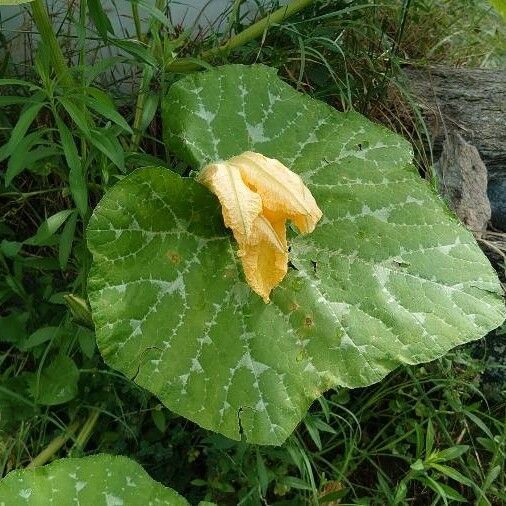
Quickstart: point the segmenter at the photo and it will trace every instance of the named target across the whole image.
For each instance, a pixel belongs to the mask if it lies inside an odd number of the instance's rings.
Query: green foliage
[[[0,0],[0,6],[3,5],[15,5],[27,3],[28,3],[34,0]]]
[[[110,32],[106,20],[95,18],[97,1],[68,2],[57,36],[66,62],[72,62],[70,85],[55,75],[53,54],[30,26],[12,34],[4,24],[7,10],[2,8],[0,39],[0,156],[11,151],[0,163],[0,462],[1,473],[60,457],[102,452],[126,455],[141,463],[153,478],[181,492],[193,505],[204,499],[221,504],[316,504],[339,500],[344,504],[434,504],[455,503],[459,493],[468,503],[501,504],[506,502],[504,336],[497,333],[424,366],[402,366],[372,387],[351,390],[331,389],[317,401],[282,447],[254,447],[207,431],[172,413],[150,394],[104,364],[97,349],[84,287],[91,261],[82,233],[95,205],[112,184],[136,168],[147,165],[169,167],[184,175],[187,167],[163,144],[158,106],[170,85],[192,66],[173,66],[174,59],[186,56],[200,65],[261,62],[276,68],[290,85],[345,111],[353,108],[400,132],[419,145],[425,129],[398,73],[405,63],[498,66],[504,57],[504,24],[485,0],[426,0],[371,2],[365,0],[322,2],[269,29],[258,39],[204,62],[201,55],[247,27],[246,3],[234,2],[209,32],[185,31],[171,23],[164,1],[131,3],[137,34],[128,32],[114,10],[104,11],[115,33]],[[75,396],[63,404],[42,404],[38,388],[64,356],[80,371]],[[439,463],[461,474],[436,469],[427,457],[458,445],[470,446],[460,457]],[[25,44],[25,61],[17,62],[9,51]],[[430,160],[419,148],[416,163],[427,170]],[[271,0],[260,3],[260,17],[277,6]],[[33,7],[29,5],[8,12],[25,13]],[[426,440],[433,441],[432,451],[425,452]]]
[[[489,1],[500,14],[506,21],[506,2],[503,0],[489,0]]]
[[[314,399],[331,386],[358,387],[378,381],[399,364],[433,360],[452,347],[483,336],[504,321],[504,308],[497,276],[469,233],[449,216],[447,210],[408,166],[412,154],[405,141],[355,114],[341,114],[294,91],[265,67],[228,66],[184,79],[173,86],[166,99],[167,144],[195,168],[251,150],[279,159],[302,177],[323,211],[323,221],[309,237],[295,237],[291,243],[291,270],[266,306],[245,284],[230,235],[221,225],[221,210],[215,199],[190,179],[185,180],[164,169],[142,169],[125,178],[108,193],[95,210],[87,231],[88,245],[94,257],[88,290],[96,327],[98,344],[107,363],[157,395],[170,409],[229,437],[264,444],[279,444],[286,439]]]
[[[0,504],[12,506],[31,504],[42,506],[53,502],[61,505],[84,504],[101,504],[105,501],[108,505],[125,505],[146,504],[151,501],[157,504],[169,506],[184,506],[190,504],[174,491],[152,480],[137,463],[124,457],[105,455],[97,455],[91,457],[63,459],[54,462],[48,466],[25,470],[14,471],[0,481]]]

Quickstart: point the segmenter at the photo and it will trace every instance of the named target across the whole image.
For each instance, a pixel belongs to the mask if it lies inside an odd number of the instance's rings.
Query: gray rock
[[[440,192],[463,223],[470,229],[474,231],[484,231],[491,217],[491,208],[487,193],[487,170],[475,146],[465,141],[458,132],[449,132],[443,144],[441,156],[435,167],[439,183]]]

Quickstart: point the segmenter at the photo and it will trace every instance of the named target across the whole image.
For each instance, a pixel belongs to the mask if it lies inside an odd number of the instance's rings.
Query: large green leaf
[[[504,321],[504,308],[497,276],[469,233],[462,227],[410,165],[411,147],[400,137],[354,113],[344,114],[291,89],[266,67],[227,66],[185,78],[172,87],[165,101],[164,119],[169,147],[196,169],[209,160],[224,159],[250,149],[279,159],[303,178],[325,214],[312,235],[291,238],[291,268],[267,305],[245,284],[231,234],[223,226],[220,207],[214,196],[198,183],[161,168],[141,169],[126,177],[107,194],[96,209],[88,227],[88,243],[95,259],[88,284],[99,349],[108,363],[157,395],[170,409],[204,426],[236,440],[243,434],[250,443],[279,444],[289,435],[314,399],[331,386],[361,387],[376,382],[400,364],[414,364],[437,358],[455,346],[480,337]]]
[[[138,463],[125,457],[102,454],[90,457],[61,459],[42,467],[13,471],[0,481],[0,506],[47,506],[51,504],[62,506],[73,506],[77,505],[90,506],[135,506],[142,505],[189,506],[188,502],[174,491],[153,480]]]

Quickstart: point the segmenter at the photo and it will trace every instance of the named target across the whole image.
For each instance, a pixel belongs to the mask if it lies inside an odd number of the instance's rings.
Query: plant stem
[[[75,432],[79,426],[79,421],[76,420],[70,424],[67,428],[65,433],[53,439],[45,449],[41,452],[28,464],[27,468],[34,468],[43,465],[50,460],[67,441]]]
[[[75,441],[73,450],[79,451],[83,450],[92,433],[100,415],[100,409],[92,408],[89,415],[76,438]]]
[[[261,36],[270,25],[278,24],[294,14],[305,8],[314,2],[314,0],[295,0],[289,4],[278,9],[247,28],[230,39],[224,44],[206,51],[200,56],[204,59],[215,56],[227,51],[243,45],[248,42]]]
[[[140,19],[138,7],[137,3],[133,2],[132,2],[131,6],[132,10],[132,15],[136,32],[136,36],[139,41],[143,41],[143,38]]]
[[[146,98],[154,73],[152,68],[145,66],[142,75],[140,86],[136,103],[134,121],[132,127],[133,131],[131,145],[131,151],[135,151],[137,150],[143,134],[141,127],[144,111]],[[139,40],[145,39],[141,31],[137,4],[132,3],[133,14],[136,25],[137,36]],[[153,32],[158,30],[160,24],[157,20],[152,20],[149,27],[148,33]],[[149,49],[152,55],[155,53],[158,39],[152,38]],[[160,0],[156,0],[155,7],[161,10],[163,7],[163,2]]]
[[[200,55],[200,59],[206,60],[220,55],[226,52],[243,45],[250,41],[259,37],[272,25],[280,23],[289,17],[302,10],[312,4],[315,0],[294,0],[289,4],[278,9],[250,26],[241,32],[232,37],[225,43],[217,47],[205,51]],[[167,70],[175,72],[187,72],[199,69],[201,66],[193,61],[183,58],[169,63]]]
[[[73,81],[61,49],[56,38],[52,25],[45,6],[42,0],[34,0],[31,4],[32,15],[43,42],[48,50],[51,61],[57,77],[64,86],[72,86]]]

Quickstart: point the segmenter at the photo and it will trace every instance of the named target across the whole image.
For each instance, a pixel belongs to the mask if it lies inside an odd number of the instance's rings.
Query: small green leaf
[[[59,263],[62,270],[65,270],[72,248],[77,220],[77,213],[73,213],[67,221],[60,236],[59,246],[58,253]]]
[[[40,328],[31,334],[26,341],[22,342],[21,348],[23,351],[27,351],[37,346],[55,338],[62,334],[62,329],[59,327],[49,326]]]
[[[22,243],[14,241],[9,241],[5,239],[3,239],[0,244],[0,250],[2,254],[9,258],[14,257],[18,254],[21,249],[22,245]]]
[[[45,102],[35,102],[23,110],[16,124],[13,129],[8,142],[0,148],[0,162],[11,156],[17,146],[22,140],[41,109],[45,106]]]
[[[506,19],[506,1],[504,0],[489,0],[489,1],[496,10],[503,18],[505,21]]]
[[[77,208],[81,216],[85,218],[88,208],[88,191],[86,178],[80,157],[72,135],[68,128],[58,115],[54,115],[60,135],[61,142],[66,161],[69,167],[69,184],[70,190]]]
[[[111,130],[104,128],[95,128],[90,131],[90,140],[92,144],[106,156],[122,171],[124,170],[124,150],[115,136],[111,134]]]
[[[405,503],[405,500],[407,492],[407,487],[405,482],[401,481],[397,486],[395,490],[394,503],[394,505],[403,504]]]
[[[30,151],[33,146],[43,142],[43,136],[47,129],[40,129],[26,135],[20,140],[12,151],[7,164],[7,169],[5,173],[5,182],[6,186],[10,185],[13,179],[27,167],[29,166],[33,167],[35,160],[33,160],[33,152]],[[50,151],[54,152],[54,148]]]
[[[132,0],[132,2],[140,6],[144,10],[151,16],[158,21],[164,26],[172,31],[174,27],[168,18],[164,15],[162,11],[154,6],[143,0]]]
[[[262,457],[260,453],[257,448],[256,457],[256,461],[257,475],[261,491],[264,497],[267,491],[269,484],[268,472]]]
[[[153,409],[151,412],[152,419],[155,425],[161,433],[164,433],[166,429],[167,424],[165,415],[162,409]]]
[[[485,480],[483,484],[483,490],[487,490],[492,484],[500,475],[502,470],[501,465],[497,465],[493,467],[488,471],[488,472]]]
[[[150,503],[162,506],[189,506],[188,502],[174,491],[153,480],[139,464],[125,457],[100,454],[88,457],[60,459],[42,467],[12,471],[0,483],[0,498],[7,506],[16,506],[58,504],[64,505],[79,504],[86,506],[94,505],[127,506],[146,505]]]
[[[32,83],[28,81],[17,79],[0,79],[0,86],[23,86],[35,89],[39,88]]]
[[[444,483],[438,482],[433,481],[433,490],[438,491],[439,494],[443,494],[449,499],[459,502],[468,502],[468,500],[452,487]],[[434,483],[437,483],[437,487],[434,487]]]
[[[35,235],[24,241],[24,244],[35,246],[40,246],[45,244],[58,230],[73,212],[73,209],[67,209],[59,212],[47,218],[39,227]]]
[[[126,52],[132,56],[140,62],[147,64],[153,67],[157,67],[157,62],[151,53],[148,47],[140,42],[131,40],[125,40],[110,38],[110,43]]]
[[[87,0],[88,11],[91,19],[96,27],[98,32],[103,39],[107,40],[108,34],[109,33],[114,35],[114,30],[112,25],[109,19],[102,6],[102,2],[99,0]]]
[[[464,415],[467,417],[478,427],[491,439],[494,437],[492,433],[485,423],[484,424],[483,420],[473,413],[467,410],[463,410]]]
[[[304,424],[307,430],[309,435],[317,448],[320,450],[322,449],[322,444],[319,432],[313,421],[311,417],[306,417],[304,420]]]
[[[301,490],[312,490],[312,488],[308,483],[301,479],[297,477],[293,476],[285,476],[278,480],[278,483],[283,484],[291,488]]]
[[[84,135],[88,136],[90,132],[90,125],[85,115],[85,109],[81,101],[81,97],[79,95],[79,103],[76,103],[72,100],[65,96],[61,96],[57,98],[61,104],[64,108],[68,114],[71,120],[76,124],[79,129]]]
[[[69,356],[58,355],[42,372],[40,375],[34,373],[29,380],[30,390],[37,404],[46,405],[57,405],[65,403],[73,399],[78,394],[78,386],[79,372],[73,360]]]
[[[469,445],[455,445],[454,447],[448,448],[441,451],[435,453],[431,455],[428,461],[433,462],[440,462],[445,461],[452,460],[459,457],[465,453],[469,450]]]
[[[434,442],[434,435],[435,437],[434,428],[431,419],[429,418],[428,420],[426,433],[425,438],[425,456],[428,457],[431,453],[433,448]]]
[[[0,96],[0,107],[6,107],[12,105],[20,104],[29,102],[31,101],[30,97],[16,96]]]
[[[451,467],[440,464],[434,463],[430,465],[432,468],[437,470],[441,473],[462,484],[468,486],[472,486],[473,482],[468,478],[463,475],[458,471]]]
[[[68,294],[64,296],[65,302],[71,311],[73,317],[76,322],[89,328],[92,329],[94,328],[93,323],[91,312],[89,307],[86,301],[80,297],[74,294]]]
[[[27,336],[26,325],[29,317],[29,313],[19,312],[13,312],[5,316],[0,316],[0,342],[15,343],[21,342]]]
[[[424,464],[421,459],[417,459],[415,462],[410,465],[410,467],[412,470],[419,471],[423,471],[425,468]]]
[[[149,93],[145,98],[139,129],[143,133],[153,120],[158,109],[159,97],[157,93]]]
[[[116,124],[129,133],[133,133],[131,128],[126,121],[116,110],[112,102],[107,95],[104,96],[99,94],[95,94],[95,97],[84,97],[84,100],[88,106],[100,115]]]
[[[77,331],[77,335],[80,348],[83,354],[88,358],[92,358],[95,352],[96,344],[95,335],[93,331],[87,328],[83,327],[79,327]]]
[[[443,484],[440,483],[428,476],[424,476],[417,478],[420,482],[432,489],[443,501],[445,505],[448,505],[447,496],[444,489]]]
[[[13,431],[19,428],[19,422],[34,416],[37,411],[36,405],[27,398],[27,394],[26,375],[23,374],[16,377],[6,378],[2,377],[0,384],[0,429]]]

